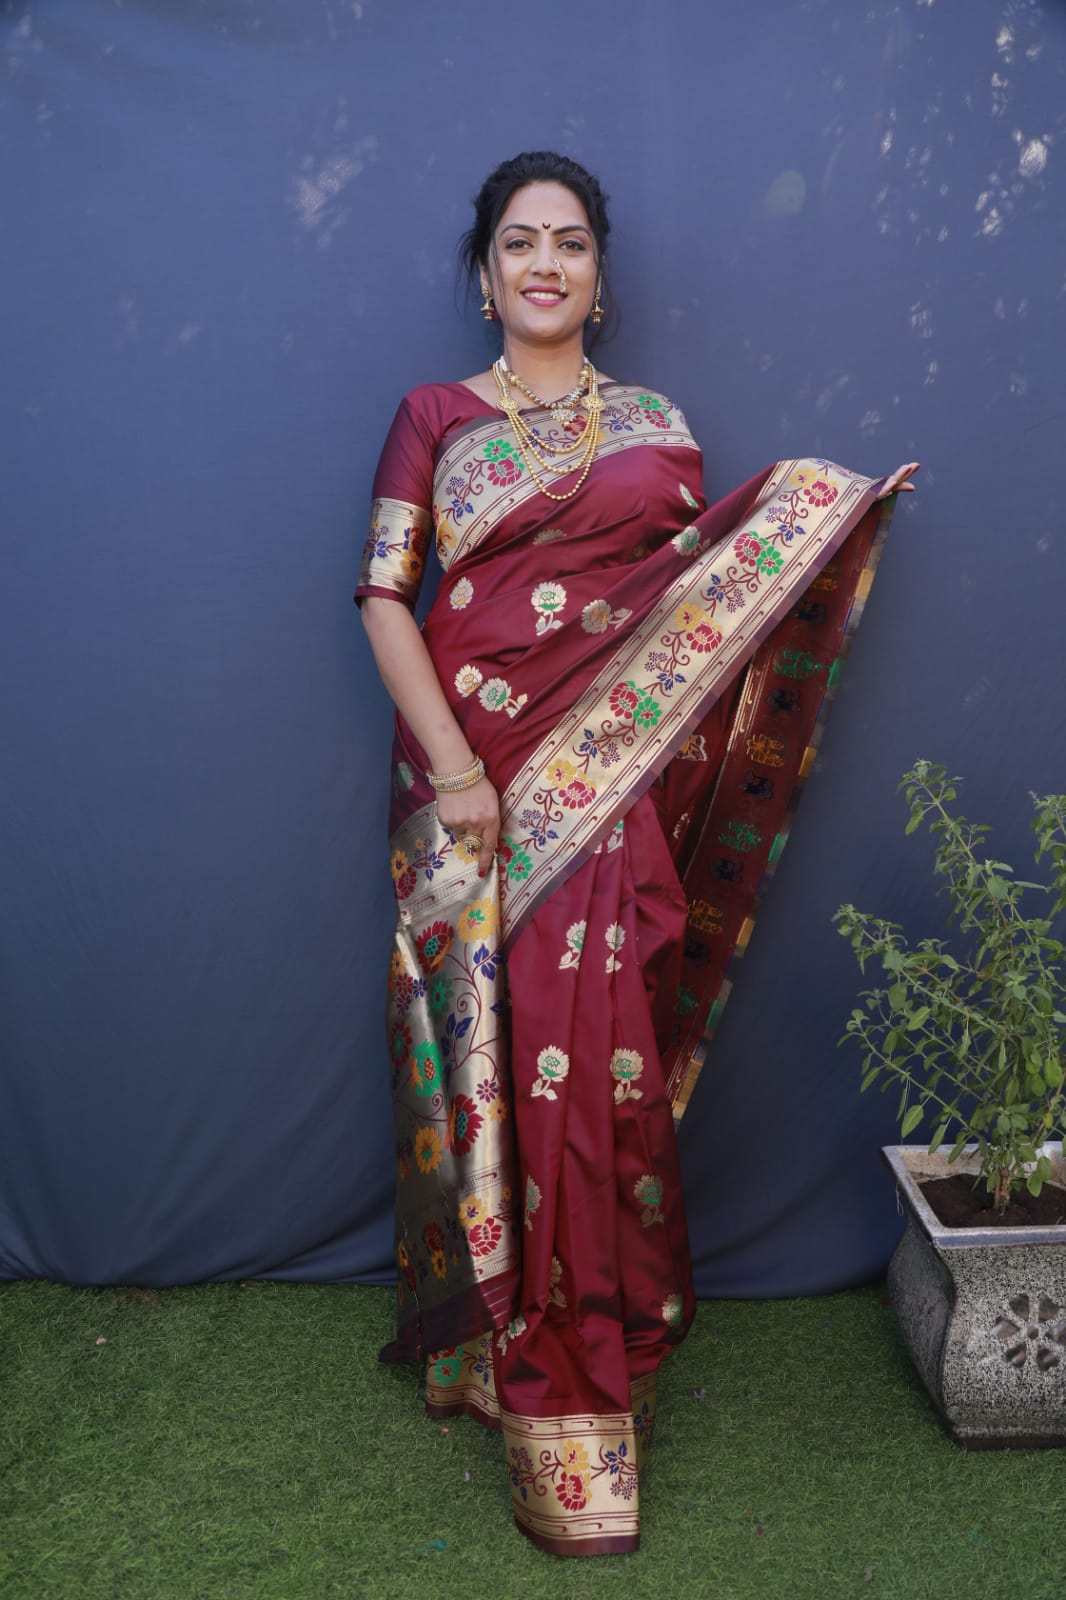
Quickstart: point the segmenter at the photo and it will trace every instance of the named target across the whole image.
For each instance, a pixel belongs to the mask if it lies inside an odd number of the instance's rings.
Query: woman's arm
[[[449,706],[417,623],[405,604],[389,599],[368,595],[361,601],[361,615],[378,669],[389,694],[431,763],[431,770],[438,773],[457,772],[471,765],[475,754]],[[455,793],[438,793],[437,811],[441,824],[456,837],[472,834],[484,840],[477,867],[483,877],[492,863],[500,828],[499,801],[493,784],[486,777],[473,786]]]

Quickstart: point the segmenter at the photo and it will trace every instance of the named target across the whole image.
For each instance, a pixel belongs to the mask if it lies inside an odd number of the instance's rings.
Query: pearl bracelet
[[[426,775],[431,786],[438,792],[458,792],[473,786],[487,775],[484,763],[480,757],[476,757],[468,768],[453,773],[437,774],[428,771]]]

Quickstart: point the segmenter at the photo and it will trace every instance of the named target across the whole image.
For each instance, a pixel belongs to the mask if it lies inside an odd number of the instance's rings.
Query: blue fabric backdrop
[[[969,810],[997,823],[997,854],[1027,848],[1028,791],[1065,787],[1058,697],[1066,552],[1061,513],[1066,13],[1020,0],[804,2],[540,0],[536,14],[461,0],[5,0],[0,5],[0,171],[3,253],[0,897],[0,1276],[161,1285],[208,1278],[383,1279],[390,1271],[391,1159],[381,989],[392,918],[384,833],[389,710],[350,600],[376,455],[397,399],[416,382],[467,375],[493,353],[475,312],[455,309],[452,249],[484,172],[522,147],[559,147],[597,170],[613,198],[621,333],[600,359],[614,375],[655,386],[683,405],[704,450],[711,499],[782,455],[821,453],[874,475],[918,457],[920,493],[902,504],[803,808],[682,1134],[700,1293],[760,1296],[815,1291],[861,1281],[882,1269],[900,1224],[877,1151],[896,1126],[886,1101],[859,1097],[856,1062],[835,1048],[858,978],[828,919],[843,898],[937,931],[921,843],[904,840],[895,780],[918,754],[965,772]]]

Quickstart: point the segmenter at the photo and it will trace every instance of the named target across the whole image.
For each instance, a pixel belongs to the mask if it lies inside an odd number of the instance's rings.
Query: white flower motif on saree
[[[570,1062],[568,1054],[555,1045],[549,1045],[539,1053],[537,1061],[538,1077],[532,1088],[532,1096],[555,1100],[557,1097],[554,1085],[563,1082],[569,1074]]]
[[[531,603],[537,615],[536,631],[538,635],[562,626],[561,614],[566,604],[567,593],[562,584],[553,581],[539,583],[534,589],[531,596]]]
[[[467,664],[462,667],[456,675],[454,680],[456,689],[463,697],[468,697],[474,694],[483,683],[483,675],[477,667],[471,664]]]
[[[620,970],[621,964],[619,953],[624,945],[626,936],[623,928],[618,924],[611,924],[604,933],[609,953],[607,957],[605,970],[609,974]]]
[[[586,921],[582,920],[572,924],[567,930],[566,937],[566,949],[559,963],[559,970],[575,969],[579,964],[587,926]]]
[[[525,1200],[525,1213],[524,1220],[526,1228],[531,1232],[533,1227],[533,1217],[541,1205],[542,1195],[540,1188],[531,1176],[527,1176]]]
[[[615,1081],[614,1098],[615,1103],[619,1104],[626,1100],[642,1098],[642,1091],[635,1085],[644,1072],[644,1062],[641,1054],[633,1050],[618,1048],[612,1054],[610,1065],[610,1074]]]
[[[604,633],[610,627],[617,629],[633,615],[630,608],[622,608],[612,609],[606,600],[598,599],[588,603],[583,609],[581,621],[583,630],[592,635]]]
[[[450,592],[449,599],[451,607],[456,610],[466,609],[473,597],[474,591],[473,585],[469,578],[464,577],[458,580]]]

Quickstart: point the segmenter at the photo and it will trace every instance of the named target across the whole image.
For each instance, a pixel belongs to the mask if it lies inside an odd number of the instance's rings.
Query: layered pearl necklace
[[[492,368],[499,392],[499,404],[509,419],[521,453],[533,481],[545,496],[556,501],[567,501],[578,492],[590,470],[599,435],[599,417],[604,407],[598,391],[598,376],[592,363],[585,357],[577,384],[568,394],[553,402],[543,400],[509,369],[501,355]],[[584,410],[584,426],[577,438],[564,444],[552,444],[538,436],[523,417],[512,386],[549,413],[558,424],[569,427]],[[581,473],[572,489],[564,493],[555,493],[548,489],[537,467],[560,478],[575,472]],[[560,463],[563,457],[575,458]]]

